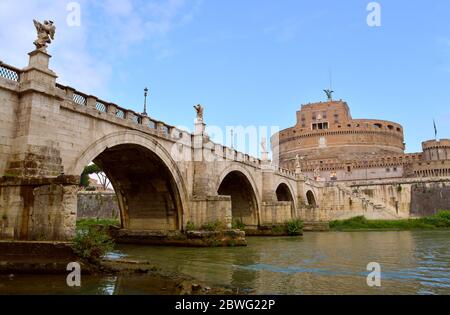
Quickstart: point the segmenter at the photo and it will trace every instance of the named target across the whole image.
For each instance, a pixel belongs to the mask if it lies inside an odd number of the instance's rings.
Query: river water
[[[248,238],[248,247],[228,248],[186,248],[137,246],[131,245],[119,246],[116,255],[139,260],[146,260],[168,271],[186,274],[212,285],[230,285],[244,292],[259,294],[450,294],[450,231],[441,231],[343,232],[307,233],[302,237],[290,238]],[[93,277],[86,276],[82,277],[82,287],[78,289],[65,287],[65,277],[57,276],[16,276],[11,278],[0,277],[0,293],[79,294],[162,294],[167,293],[165,283],[155,283],[152,278],[145,276]],[[367,265],[371,262],[378,262],[381,267],[381,287],[368,287],[366,279],[368,274]]]

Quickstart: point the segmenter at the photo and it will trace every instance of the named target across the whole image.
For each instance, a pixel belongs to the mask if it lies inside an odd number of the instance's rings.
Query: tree
[[[85,167],[80,179],[80,186],[85,187],[85,188],[89,187],[89,181],[90,175],[91,175],[95,174],[97,177],[99,182],[104,190],[110,188],[111,184],[109,180],[106,175],[100,167],[93,163]]]

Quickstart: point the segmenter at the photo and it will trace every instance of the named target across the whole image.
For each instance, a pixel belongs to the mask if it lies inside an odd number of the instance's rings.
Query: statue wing
[[[54,40],[54,37],[56,32],[56,28],[54,25],[50,28],[49,33],[49,35],[52,40]]]
[[[41,31],[43,27],[42,23],[38,22],[40,21],[34,20],[33,21],[36,29],[39,33]]]

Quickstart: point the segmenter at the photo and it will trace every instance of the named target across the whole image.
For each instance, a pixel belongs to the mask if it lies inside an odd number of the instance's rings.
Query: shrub
[[[241,220],[234,220],[232,223],[232,228],[235,229],[241,230],[245,230],[246,226]]]
[[[189,221],[186,225],[186,231],[220,231],[225,229],[225,225],[220,221],[217,221],[206,223],[199,227],[197,226],[193,223]]]
[[[186,231],[192,231],[196,230],[196,228],[195,224],[190,221],[188,223],[187,221],[186,227]]]
[[[303,221],[299,219],[294,219],[292,220],[286,221],[285,223],[281,225],[277,225],[272,227],[272,232],[275,233],[285,233],[291,236],[301,235],[301,234],[303,230]]]
[[[287,222],[286,223],[286,228],[289,235],[298,235],[302,233],[303,227],[303,221],[299,219],[294,219]]]
[[[82,258],[95,263],[99,261],[103,256],[114,249],[114,242],[105,230],[101,228],[91,226],[86,229],[81,229],[77,231],[77,234],[74,240],[73,248],[75,253]]]
[[[342,230],[347,229],[351,230],[366,229],[400,229],[404,230],[421,229],[450,228],[450,211],[441,211],[441,212],[433,216],[415,219],[395,220],[368,220],[363,216],[356,217],[346,220],[330,222],[330,228],[334,230]]]
[[[208,231],[219,231],[224,229],[224,225],[223,223],[219,221],[215,221],[215,222],[206,223],[201,226],[201,230]]]

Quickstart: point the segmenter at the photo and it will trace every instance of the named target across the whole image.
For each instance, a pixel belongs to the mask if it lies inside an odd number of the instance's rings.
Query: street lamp
[[[147,87],[145,87],[144,92],[144,110],[142,114],[142,115],[147,116],[147,97],[149,90]]]

